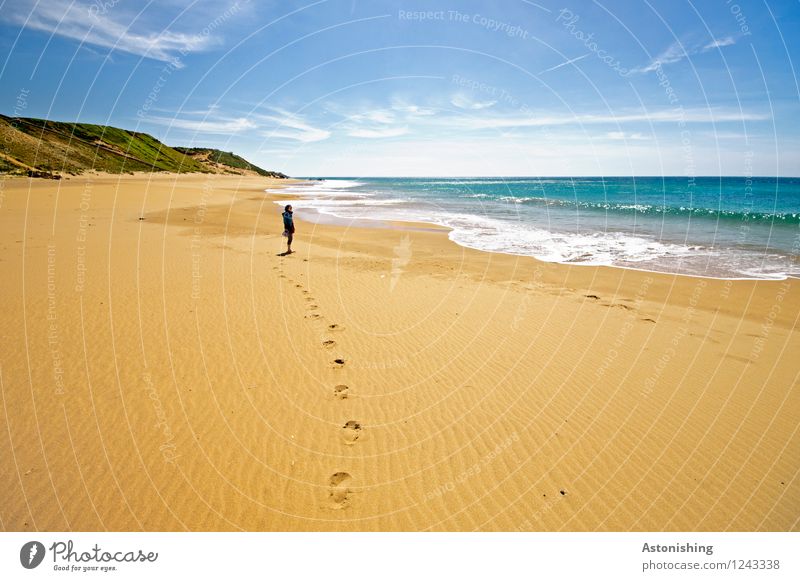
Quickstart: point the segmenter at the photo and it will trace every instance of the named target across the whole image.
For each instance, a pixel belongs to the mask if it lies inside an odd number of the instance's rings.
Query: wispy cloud
[[[330,138],[331,131],[312,126],[302,115],[276,107],[266,107],[272,114],[259,114],[254,116],[259,120],[273,126],[264,130],[263,135],[268,138],[279,139],[284,139],[306,143],[321,141]]]
[[[614,132],[609,132],[605,135],[609,140],[618,141],[639,141],[648,140],[651,138],[639,132],[628,133],[621,131],[612,131]]]
[[[423,117],[427,117],[435,114],[437,110],[435,108],[422,106],[414,104],[399,98],[393,98],[391,106],[392,110],[405,115],[409,118]]]
[[[73,2],[69,0],[56,0],[38,1],[26,0],[3,8],[1,19],[32,29],[101,47],[163,61],[175,61],[179,56],[206,49],[218,43],[216,39],[209,34],[184,33],[166,29],[158,31],[143,30],[143,25],[137,17],[128,18],[126,23],[122,7],[106,3],[112,7],[106,9],[102,3]]]
[[[382,124],[389,124],[395,122],[395,116],[392,111],[384,109],[372,109],[360,113],[356,113],[349,116],[349,121],[360,122],[370,122]]]
[[[407,127],[388,127],[386,128],[373,129],[357,128],[353,129],[348,132],[348,135],[352,137],[375,139],[382,138],[395,137],[407,134],[409,131]]]
[[[222,115],[218,106],[212,105],[206,110],[191,110],[181,111],[172,115],[151,116],[145,117],[142,121],[172,128],[208,134],[239,134],[246,131],[257,131],[262,136],[271,141],[279,141],[283,140],[307,143],[325,140],[330,137],[331,132],[314,126],[301,115],[278,107],[264,106],[257,112]]]
[[[580,56],[566,61],[554,66],[544,70],[539,74],[541,74],[555,70],[581,60],[589,56],[592,53],[587,53]]]
[[[677,41],[671,44],[667,49],[645,66],[632,69],[631,73],[644,73],[651,72],[660,68],[661,66],[678,62],[693,55],[711,50],[734,45],[736,41],[735,37],[729,36],[718,39],[714,39],[709,43],[697,45],[698,44],[689,45]]]
[[[222,134],[238,133],[247,130],[255,129],[258,126],[251,120],[245,117],[222,119],[181,119],[173,117],[151,116],[143,119],[144,121],[159,125],[201,133]]]
[[[716,39],[709,43],[704,46],[704,50],[710,50],[715,48],[719,48],[733,45],[736,42],[734,38],[730,36],[728,36],[721,39]]]
[[[471,117],[464,116],[442,120],[441,122],[466,130],[473,130],[536,127],[568,125],[603,124],[620,124],[637,122],[656,123],[674,122],[701,123],[756,121],[767,120],[770,116],[760,113],[744,112],[734,109],[706,108],[688,109],[671,108],[647,111],[627,111],[614,114],[603,114],[506,116]]]
[[[646,73],[656,70],[665,64],[669,64],[677,62],[689,56],[689,54],[679,42],[674,42],[664,51],[647,65],[643,67],[632,69],[632,72],[637,72]]]
[[[376,139],[396,137],[410,133],[409,125],[413,123],[420,123],[434,114],[435,110],[413,104],[401,99],[393,98],[390,106],[362,105],[356,108],[350,105],[331,103],[326,104],[326,110],[343,118],[337,125],[344,134],[350,137],[370,139]]]
[[[472,99],[461,93],[457,93],[451,99],[451,104],[458,108],[470,110],[482,110],[491,107],[496,104],[496,100],[478,101]]]

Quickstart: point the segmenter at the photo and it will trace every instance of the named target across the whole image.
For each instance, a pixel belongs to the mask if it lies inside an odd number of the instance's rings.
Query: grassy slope
[[[80,173],[89,170],[117,173],[140,171],[209,172],[218,170],[183,151],[167,146],[148,134],[106,126],[78,123],[58,122],[27,118],[12,118],[0,115],[0,172],[10,172],[24,173],[32,169],[48,172]],[[233,168],[251,170],[263,175],[276,175],[255,166],[232,154],[223,154],[219,163],[234,162]]]
[[[287,177],[277,172],[265,170],[250,163],[242,157],[237,155],[232,152],[225,152],[220,150],[208,148],[192,148],[174,147],[176,151],[192,156],[207,157],[211,162],[232,168],[253,171],[261,175],[268,177]]]

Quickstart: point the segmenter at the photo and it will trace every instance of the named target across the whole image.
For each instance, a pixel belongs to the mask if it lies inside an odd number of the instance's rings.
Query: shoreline
[[[447,232],[448,238],[453,244],[476,251],[492,253],[502,255],[529,258],[547,264],[555,264],[588,268],[593,267],[605,267],[615,269],[620,269],[659,275],[684,277],[709,280],[730,281],[773,281],[800,280],[800,275],[785,274],[781,277],[748,277],[716,276],[688,273],[662,271],[625,265],[605,264],[597,264],[574,262],[546,261],[530,254],[516,253],[499,250],[478,248],[460,243],[448,235],[455,230],[452,227],[434,222],[422,222],[415,220],[390,220],[379,218],[360,217],[357,221],[365,221],[372,225],[363,225],[353,224],[357,219],[340,216],[331,211],[324,211],[317,208],[304,208],[303,212],[310,212],[314,217],[310,221],[315,223],[353,227],[374,228],[385,228],[387,224],[407,224],[409,228],[420,229],[428,229]],[[264,193],[279,196],[293,196],[298,199],[315,199],[313,192],[305,194],[301,192],[294,192],[286,193],[275,190],[265,189]],[[299,177],[299,181],[293,184],[299,186],[307,185],[312,186],[316,183]],[[280,205],[286,199],[278,199],[273,202]],[[351,179],[356,180],[356,178],[336,178],[340,179]]]
[[[566,265],[467,248],[450,241],[445,230],[399,224],[383,229],[312,223],[296,213],[295,253],[283,258],[280,213],[265,189],[283,185],[260,178],[180,175],[126,180],[87,178],[6,185],[0,207],[4,333],[0,337],[0,372],[5,413],[0,484],[8,493],[0,515],[5,530],[524,531],[799,530],[798,364],[790,356],[800,348],[800,281],[702,279],[610,267]]]

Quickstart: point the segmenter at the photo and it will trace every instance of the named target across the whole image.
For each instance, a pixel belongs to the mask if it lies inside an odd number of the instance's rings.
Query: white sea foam
[[[720,278],[784,279],[787,275],[800,275],[800,266],[787,264],[786,255],[745,252],[733,247],[721,248],[663,240],[627,232],[611,231],[579,232],[542,228],[520,219],[518,215],[503,217],[487,216],[467,211],[443,211],[438,205],[404,197],[376,197],[373,191],[347,191],[362,184],[354,181],[326,180],[318,183],[302,184],[283,189],[282,193],[303,194],[300,198],[290,201],[298,209],[309,209],[347,220],[375,220],[421,222],[433,223],[450,228],[449,239],[463,246],[479,250],[534,257],[545,262],[601,266],[616,266],[644,270]],[[523,203],[531,199],[510,196],[499,200],[514,203]],[[463,194],[463,198],[482,198],[483,194]]]
[[[307,196],[331,196],[345,193],[352,188],[364,185],[363,183],[353,180],[314,180],[295,184],[289,185],[278,190],[266,190],[270,192],[283,195],[294,195],[299,194]],[[352,192],[348,195],[354,195]]]
[[[295,208],[300,208],[315,209],[321,211],[328,210],[339,209],[342,211],[336,216],[346,218],[362,217],[363,211],[355,209],[366,207],[393,206],[409,203],[403,199],[387,199],[357,198],[349,197],[342,199],[337,198],[303,199],[291,202]],[[282,205],[286,200],[281,200]],[[348,211],[352,209],[355,211]]]
[[[689,255],[692,251],[688,246],[666,243],[620,232],[573,233],[569,232],[556,232],[533,227],[527,224],[481,217],[462,216],[452,220],[446,220],[453,229],[449,237],[459,244],[481,250],[533,256],[542,261],[594,265],[612,265],[619,262],[631,263],[667,257],[680,257]]]

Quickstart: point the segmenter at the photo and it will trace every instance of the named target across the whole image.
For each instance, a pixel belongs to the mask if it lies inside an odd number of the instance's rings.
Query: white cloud
[[[121,6],[114,6],[104,10],[100,10],[101,3],[84,3],[65,0],[51,0],[35,2],[29,0],[12,7],[4,7],[2,18],[28,28],[98,46],[163,61],[173,61],[180,67],[179,56],[206,49],[217,43],[216,39],[209,34],[186,33],[169,30],[152,31],[142,30],[135,18],[128,22],[122,22],[123,14]]]
[[[389,124],[395,122],[395,116],[391,111],[383,109],[375,109],[353,114],[348,117],[349,121],[361,122],[365,121],[383,124]]]
[[[470,110],[482,110],[493,106],[496,102],[495,100],[485,101],[476,101],[460,93],[454,95],[451,99],[451,104],[458,108]]]
[[[293,113],[277,107],[265,107],[274,113],[270,115],[256,115],[258,119],[274,126],[272,129],[264,131],[263,135],[268,138],[286,139],[306,143],[321,141],[329,138],[331,134],[330,131],[318,128],[313,126],[297,113]]]
[[[406,127],[388,127],[390,128],[376,129],[356,128],[349,131],[348,135],[352,137],[376,139],[377,138],[382,138],[395,137],[407,134],[409,129]]]
[[[728,36],[721,39],[716,39],[709,43],[702,48],[705,50],[710,50],[715,48],[719,48],[733,45],[736,42],[734,38],[730,36]]]
[[[614,131],[606,133],[606,137],[611,140],[618,141],[639,141],[648,140],[651,138],[639,132],[628,133],[621,131]]]
[[[407,103],[398,99],[393,99],[390,107],[375,107],[371,108],[364,106],[354,109],[350,106],[343,106],[336,104],[327,104],[327,110],[343,117],[340,127],[345,134],[351,137],[373,139],[396,137],[409,133],[408,124],[430,116],[435,111]]]
[[[409,103],[401,99],[395,98],[392,102],[391,106],[394,111],[405,114],[408,117],[425,117],[433,115],[436,113],[436,109],[429,107],[423,107],[415,104]]]
[[[670,64],[681,60],[689,56],[685,49],[680,43],[676,41],[672,44],[664,51],[647,65],[643,67],[632,69],[632,72],[646,73],[656,70],[665,64]]]
[[[199,133],[227,134],[240,132],[251,129],[255,129],[257,126],[254,122],[246,118],[215,119],[211,120],[205,119],[201,120],[195,119],[182,119],[166,117],[152,116],[144,119],[144,121],[173,128],[193,131]]]
[[[234,134],[256,130],[268,140],[279,141],[283,140],[307,143],[321,141],[330,137],[331,132],[313,126],[300,115],[277,107],[261,107],[270,113],[249,113],[245,116],[226,117],[218,114],[219,107],[212,105],[203,119],[183,118],[164,116],[153,116],[145,118],[144,121],[173,128],[211,134]],[[190,117],[203,114],[202,110],[180,111],[178,114]]]
[[[708,43],[702,46],[697,45],[685,46],[680,42],[676,41],[669,46],[666,50],[648,64],[642,67],[632,69],[631,72],[636,73],[645,73],[654,71],[666,64],[678,62],[695,54],[707,51],[716,48],[720,48],[733,45],[736,41],[731,35],[720,39],[715,39]]]
[[[676,122],[698,123],[756,121],[769,119],[768,115],[757,113],[742,112],[734,109],[673,109],[646,111],[628,111],[612,114],[555,115],[503,117],[498,116],[449,118],[440,122],[466,130],[500,129],[515,127],[537,127],[567,125],[604,124],[619,124],[635,122],[659,123]]]

